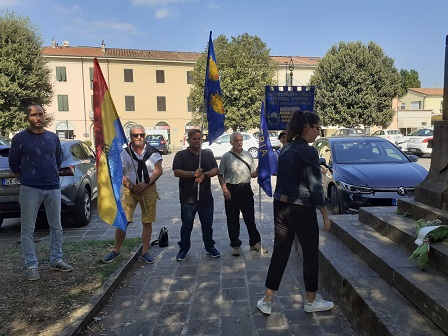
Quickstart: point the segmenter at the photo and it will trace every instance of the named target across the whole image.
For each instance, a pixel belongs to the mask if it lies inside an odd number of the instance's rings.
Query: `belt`
[[[226,183],[226,186],[232,186],[245,187],[250,186],[250,183],[244,183],[234,184]]]

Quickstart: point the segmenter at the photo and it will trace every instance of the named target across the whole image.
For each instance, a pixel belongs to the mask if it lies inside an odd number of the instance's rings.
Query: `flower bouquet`
[[[426,221],[421,219],[416,222],[417,233],[417,238],[414,243],[418,245],[414,251],[409,259],[415,259],[419,267],[422,268],[427,264],[428,260],[428,256],[430,248],[430,243],[438,242],[444,239],[448,234],[448,225],[436,225],[442,223],[438,219],[430,221]]]

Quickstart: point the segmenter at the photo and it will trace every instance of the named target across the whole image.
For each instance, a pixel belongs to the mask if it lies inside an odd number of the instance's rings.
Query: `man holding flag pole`
[[[202,112],[201,130],[194,129],[189,131],[188,136],[189,147],[175,154],[172,167],[175,176],[179,178],[179,195],[181,206],[181,216],[182,222],[179,245],[180,249],[176,257],[176,261],[183,261],[188,255],[191,243],[190,237],[193,226],[194,218],[197,212],[200,219],[205,252],[214,258],[220,257],[220,253],[214,246],[212,222],[213,223],[214,204],[211,189],[211,178],[218,174],[217,162],[211,151],[201,150],[203,129],[203,114]],[[210,31],[204,89],[204,102],[203,107],[207,114],[209,137],[211,143],[224,132],[224,112],[219,78],[215,53]]]
[[[151,189],[155,189],[154,181],[163,173],[159,160],[154,161],[154,165],[161,171],[149,177],[147,169],[140,169],[140,161],[137,157],[138,169],[132,161],[132,167],[123,164],[123,148],[126,143],[126,138],[109,90],[106,83],[97,59],[94,58],[94,81],[93,85],[94,101],[94,126],[96,149],[96,160],[98,180],[98,214],[107,223],[116,227],[116,247],[104,259],[105,263],[113,260],[120,254],[119,249],[126,233],[126,229],[129,222],[120,201],[120,188],[122,184],[137,196],[142,195],[147,187],[154,185]],[[138,125],[131,128],[131,135],[134,148],[127,150],[131,156],[131,151],[135,151],[143,156],[148,151],[142,152],[144,148],[144,128]],[[146,230],[144,225],[143,242],[143,252],[147,252],[151,236],[152,228]],[[135,179],[135,186],[126,176],[132,176],[128,173],[133,169],[136,176],[142,175],[140,180]],[[142,196],[143,207],[145,211],[142,217],[143,221],[151,212]],[[143,253],[141,258],[150,263],[154,261],[150,253]],[[135,203],[134,208],[128,207],[128,215],[135,210]],[[123,166],[127,167],[128,174],[124,176]]]

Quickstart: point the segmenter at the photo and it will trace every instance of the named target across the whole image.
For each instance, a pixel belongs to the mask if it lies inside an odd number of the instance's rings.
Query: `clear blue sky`
[[[448,0],[442,0],[240,0],[59,0],[0,0],[0,9],[7,8],[15,13],[28,16],[40,29],[46,45],[50,45],[53,37],[61,45],[63,40],[68,40],[72,46],[100,46],[102,39],[110,48],[120,48],[203,52],[208,41],[209,31],[213,31],[213,39],[222,34],[230,38],[246,33],[259,36],[267,45],[272,55],[285,56],[312,56],[323,57],[331,46],[340,42],[359,41],[366,43],[372,41],[380,45],[388,56],[394,59],[397,69],[417,70],[423,87],[443,87],[445,40],[448,33]]]

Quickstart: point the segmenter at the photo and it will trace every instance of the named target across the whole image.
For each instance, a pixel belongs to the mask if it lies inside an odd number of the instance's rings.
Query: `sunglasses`
[[[145,137],[145,133],[137,133],[136,134],[132,134],[130,135],[134,138],[140,137],[139,136],[144,138]]]

